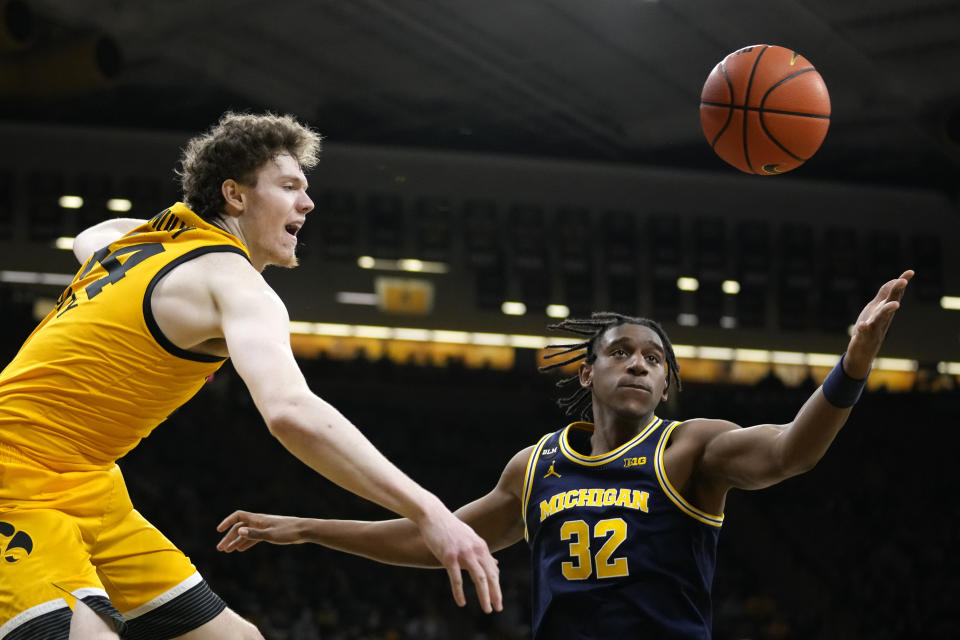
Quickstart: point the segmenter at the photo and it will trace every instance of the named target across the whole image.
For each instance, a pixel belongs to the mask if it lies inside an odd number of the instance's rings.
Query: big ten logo
[[[11,524],[6,522],[0,521],[0,557],[4,563],[16,563],[28,557],[33,549],[33,542],[31,537],[24,531],[18,530]]]
[[[645,465],[647,461],[647,457],[628,457],[623,459],[624,461],[624,468],[634,467],[641,466]]]

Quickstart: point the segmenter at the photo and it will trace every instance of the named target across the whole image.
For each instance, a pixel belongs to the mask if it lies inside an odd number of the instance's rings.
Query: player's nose
[[[297,208],[298,212],[305,214],[309,212],[313,209],[315,205],[311,198],[303,191],[301,196],[297,203]]]
[[[627,360],[627,370],[631,373],[637,375],[647,374],[646,366],[644,366],[643,359],[640,355],[635,354]]]

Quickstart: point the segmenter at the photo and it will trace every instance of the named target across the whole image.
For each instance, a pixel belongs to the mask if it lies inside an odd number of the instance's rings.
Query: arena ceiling
[[[833,112],[830,130],[820,152],[792,177],[929,187],[955,195],[960,161],[960,3],[955,0],[786,0],[780,3],[757,0],[394,0],[170,0],[147,2],[105,0],[0,0],[7,23],[0,45],[0,120],[193,131],[207,127],[225,108],[292,112],[321,130],[329,140],[393,146],[477,151],[731,171],[712,154],[699,127],[698,104],[704,78],[728,52],[753,43],[778,44],[800,52],[817,66],[830,90]]]

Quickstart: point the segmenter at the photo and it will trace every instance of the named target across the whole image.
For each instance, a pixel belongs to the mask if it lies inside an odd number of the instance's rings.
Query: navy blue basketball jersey
[[[680,423],[656,417],[633,438],[614,450],[599,456],[589,456],[593,424],[578,422],[540,439],[527,464],[523,498],[524,532],[531,549],[533,574],[533,629],[536,640],[576,640],[639,637],[663,640],[709,640],[712,632],[711,592],[719,533],[724,516],[705,513],[683,499],[664,474],[663,457],[671,432]]]

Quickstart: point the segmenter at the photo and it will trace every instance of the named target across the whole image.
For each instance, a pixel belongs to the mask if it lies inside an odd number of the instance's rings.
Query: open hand
[[[857,379],[865,378],[873,360],[877,355],[896,312],[900,307],[900,301],[910,280],[914,275],[914,270],[907,270],[897,278],[891,280],[882,285],[874,298],[866,305],[857,318],[844,362],[844,367],[848,375]]]
[[[217,527],[217,531],[226,533],[217,546],[218,550],[226,552],[245,551],[259,542],[264,541],[279,545],[294,544],[305,542],[301,535],[301,518],[255,513],[237,510],[225,518]]]
[[[499,581],[498,561],[492,556],[486,543],[473,529],[449,512],[423,520],[420,524],[421,535],[425,544],[446,569],[449,577],[455,602],[460,606],[465,606],[466,600],[464,593],[462,571],[467,570],[475,586],[480,604],[484,612],[489,613],[493,610],[502,611],[502,596]]]

